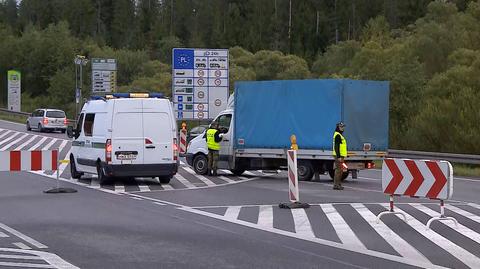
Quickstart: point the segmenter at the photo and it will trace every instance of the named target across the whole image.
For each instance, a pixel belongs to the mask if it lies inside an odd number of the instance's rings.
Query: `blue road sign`
[[[174,49],[173,52],[173,56],[174,68],[177,69],[193,69],[194,67],[194,50],[190,49]]]

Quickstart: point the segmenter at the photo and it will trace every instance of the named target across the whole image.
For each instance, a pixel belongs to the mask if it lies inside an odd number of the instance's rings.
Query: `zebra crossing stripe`
[[[17,143],[26,137],[29,134],[24,134],[19,137],[20,138],[15,139],[11,142],[1,148],[0,151],[3,151],[9,148],[14,144]],[[2,141],[5,142],[7,141]]]
[[[114,191],[118,193],[119,192],[125,192],[125,186],[120,184],[121,183],[115,182],[114,189]]]
[[[182,176],[181,175],[177,173],[174,177],[176,179],[185,186],[185,187],[190,189],[191,188],[198,188]]]
[[[30,148],[27,150],[35,150],[40,147],[41,144],[43,144],[43,142],[47,140],[48,137],[42,137],[42,139],[41,139],[34,145]]]
[[[363,204],[355,203],[351,205],[366,221],[386,242],[391,245],[394,250],[402,256],[409,259],[418,260],[422,262],[428,263],[431,262],[416,249],[409,244],[409,243],[399,236],[380,220],[377,224],[377,217],[367,208]]]
[[[446,208],[454,212],[472,220],[478,223],[480,223],[480,216],[475,215],[467,211],[449,204],[445,206],[447,207]]]
[[[427,229],[426,225],[425,225],[404,211],[397,207],[396,211],[404,213],[407,218],[409,226],[411,227],[426,238],[458,259],[471,268],[480,268],[480,259],[466,250],[457,245],[453,243],[449,240],[439,234],[435,232],[431,229]],[[381,205],[387,209],[389,209],[389,204],[383,204]]]
[[[48,144],[43,147],[44,150],[47,150],[51,148],[58,140],[59,139],[52,139]]]
[[[5,259],[10,259],[27,260],[43,260],[39,257],[35,256],[17,255],[0,254],[0,258]]]
[[[208,186],[214,186],[218,184],[216,184],[207,178],[201,175],[196,175],[196,173],[189,167],[182,167],[184,170],[191,174],[196,176],[196,178],[197,178],[203,182]]]
[[[162,184],[161,187],[165,190],[174,190],[174,188],[169,184]],[[160,182],[159,183],[160,185]]]
[[[218,178],[222,180],[227,182],[228,183],[234,183],[238,181],[236,181],[231,179],[225,176],[219,176]]]
[[[0,139],[1,139],[7,135],[8,134],[13,132],[14,131],[8,130],[7,131],[3,133],[0,135]]]
[[[224,215],[224,216],[226,219],[235,220],[238,218],[241,208],[241,206],[231,206],[229,207],[228,207]]]
[[[67,140],[63,140],[58,149],[58,152],[61,153],[61,152],[67,144],[69,141]],[[66,156],[68,156],[67,154]]]
[[[259,208],[259,212],[258,221],[257,223],[259,226],[271,228],[273,227],[273,207],[270,205],[261,205]]]
[[[98,180],[98,177],[92,177],[91,179],[90,186],[95,189],[97,189],[101,188],[101,186]]]
[[[480,205],[472,203],[468,203],[468,205],[477,209],[480,209]]]
[[[253,176],[257,176],[257,175],[249,171],[245,171],[244,174],[246,175]]]
[[[366,249],[366,248],[342,217],[333,206],[332,204],[321,204],[320,206],[326,215],[336,232],[339,238],[343,244],[350,245],[360,249]]]
[[[142,182],[138,182],[137,180],[137,183],[138,187],[141,192],[145,192],[150,191],[150,188]]]
[[[314,233],[307,215],[305,209],[301,208],[297,208],[299,209],[292,209],[291,212],[294,220],[295,228],[296,233],[302,236],[309,237],[315,237]]]
[[[442,221],[441,223],[453,229],[463,235],[480,244],[480,234],[463,225],[459,223],[458,222],[458,227],[454,225],[454,223],[450,221]],[[410,204],[410,205],[428,215],[432,217],[436,217],[440,215],[441,214],[423,205],[419,204]]]
[[[9,237],[8,235],[2,232],[0,232],[0,237],[4,238]]]
[[[25,146],[31,142],[39,136],[37,135],[32,135],[32,137],[25,142],[18,146],[14,149],[13,150],[15,151],[20,150]]]

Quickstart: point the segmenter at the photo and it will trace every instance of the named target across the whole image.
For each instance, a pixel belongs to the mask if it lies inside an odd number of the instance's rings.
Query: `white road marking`
[[[408,265],[417,267],[435,269],[446,269],[446,267],[439,266],[429,263],[424,263],[420,261],[416,260],[407,259],[403,257],[398,256],[370,250],[366,249],[361,249],[355,246],[343,244],[323,239],[311,237],[305,237],[293,232],[290,232],[270,227],[260,226],[256,224],[241,220],[228,220],[223,216],[205,211],[199,210],[192,208],[183,206],[179,208],[181,210],[225,221],[248,227],[265,231],[289,237],[303,240],[343,250],[349,251],[366,255],[383,259]]]
[[[236,181],[231,179],[225,176],[221,176],[217,177],[220,178],[220,179],[227,182],[228,183],[234,183],[238,181]]]
[[[448,209],[463,216],[472,220],[478,223],[480,223],[480,216],[474,215],[474,214],[460,208],[454,206],[450,204],[445,205],[447,209]]]
[[[477,209],[480,209],[480,205],[473,203],[468,203],[468,205]]]
[[[198,188],[182,176],[181,175],[177,173],[174,177],[176,179],[180,182],[187,188],[191,189],[192,188]]]
[[[49,150],[53,145],[54,144],[59,140],[54,138],[48,143],[48,144],[43,147],[43,150]]]
[[[33,264],[25,263],[7,262],[0,262],[0,266],[18,267],[25,268],[58,268],[51,265],[45,264]]]
[[[445,221],[439,221],[443,224],[446,225],[454,230],[476,242],[480,244],[480,234],[463,225],[460,223],[458,223],[458,228],[451,220],[447,220]],[[437,217],[441,214],[423,205],[419,204],[411,204],[413,207],[432,217]]]
[[[158,202],[153,202],[153,203],[161,206],[165,206],[166,204]]]
[[[144,200],[138,197],[130,197],[131,199],[138,200]]]
[[[394,250],[402,256],[406,258],[414,260],[418,260],[422,262],[428,263],[431,262],[416,249],[409,244],[409,243],[399,236],[380,220],[377,224],[377,217],[366,207],[362,204],[357,203],[353,203],[352,206],[366,221],[385,241],[391,245]]]
[[[292,209],[291,212],[294,220],[295,228],[296,233],[302,236],[309,237],[315,237],[314,233],[307,215],[304,208],[299,208],[297,209]]]
[[[161,187],[165,190],[176,190],[169,184],[162,184]]]
[[[124,193],[125,191],[125,186],[120,184],[119,182],[115,182],[114,189],[115,192],[120,193]]]
[[[0,254],[0,258],[7,259],[11,259],[28,260],[41,260],[41,258],[37,256],[32,256],[18,255],[14,255]]]
[[[343,244],[350,245],[360,249],[367,249],[363,244],[358,238],[353,231],[345,221],[343,218],[331,204],[321,204],[320,206],[324,212],[331,223],[337,234],[339,238]]]
[[[63,140],[58,149],[59,154],[60,154],[69,141],[67,140]]]
[[[3,133],[0,135],[0,139],[1,139],[7,135],[13,132],[14,131],[8,130],[7,131]],[[15,133],[17,133],[16,131]]]
[[[26,137],[29,134],[24,134],[22,135],[17,138],[13,139],[13,141],[7,144],[1,148],[0,147],[0,151],[3,151],[11,147],[12,145],[17,143]],[[3,141],[1,142],[5,142],[7,141]]]
[[[140,192],[146,192],[150,191],[150,189],[145,183],[137,181],[138,189],[139,187]]]
[[[2,232],[0,232],[0,237],[4,238],[9,237],[8,235]]]
[[[37,143],[27,150],[31,150],[31,151],[35,150],[40,147],[41,144],[43,144],[43,142],[47,140],[48,137],[42,137]]]
[[[101,186],[98,180],[98,177],[94,176],[96,177],[92,177],[90,183],[90,187],[96,189],[102,188],[101,187]]]
[[[259,226],[271,228],[273,227],[273,207],[268,205],[263,205],[259,207],[258,224]]]
[[[26,235],[25,235],[18,231],[2,223],[0,223],[0,228],[18,237],[32,245],[38,248],[48,248],[47,246],[33,239]]]
[[[246,175],[253,176],[257,176],[257,175],[249,171],[245,171],[244,174]]]
[[[31,137],[25,142],[18,146],[14,149],[13,149],[14,151],[23,149],[23,147],[24,147],[28,144],[32,142],[32,141],[38,137],[40,136],[37,135],[32,135],[32,137]]]
[[[232,207],[228,207],[224,215],[227,219],[237,220],[236,219],[238,218],[241,208],[240,206],[230,206]]]
[[[448,252],[458,259],[471,268],[480,268],[480,259],[471,253],[457,245],[453,243],[449,240],[439,234],[435,232],[431,229],[427,229],[426,225],[425,225],[410,215],[399,208],[396,208],[396,211],[404,213],[407,218],[409,226],[416,230],[417,232],[421,234],[427,239],[431,241],[436,245]],[[381,204],[387,209],[389,208],[389,204]]]
[[[11,243],[14,245],[22,249],[33,249],[31,248],[25,244],[20,242],[15,242],[17,243]]]
[[[203,182],[208,186],[215,186],[218,184],[216,184],[209,179],[204,176],[200,175],[197,175],[191,168],[187,167],[184,167],[182,168],[191,174],[192,174],[197,178]]]

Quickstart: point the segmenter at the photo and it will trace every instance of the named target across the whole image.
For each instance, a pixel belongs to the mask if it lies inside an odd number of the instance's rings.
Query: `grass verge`
[[[18,115],[6,113],[4,112],[0,112],[0,119],[3,120],[15,122],[20,123],[26,123],[27,116]]]

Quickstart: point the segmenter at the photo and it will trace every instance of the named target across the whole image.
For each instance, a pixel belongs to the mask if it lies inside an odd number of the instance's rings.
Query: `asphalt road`
[[[451,222],[434,222],[428,231],[425,226],[430,216],[439,213],[438,202],[424,199],[404,198],[395,199],[399,209],[407,214],[407,223],[398,216],[384,216],[379,224],[374,217],[385,209],[388,199],[381,191],[381,170],[361,172],[357,180],[347,179],[344,191],[333,191],[330,179],[322,174],[319,180],[300,183],[300,200],[310,204],[311,208],[290,210],[278,208],[279,203],[288,202],[286,173],[272,174],[255,171],[242,177],[236,177],[223,170],[221,177],[198,177],[183,163],[178,175],[168,185],[162,185],[155,179],[131,179],[99,184],[94,176],[77,181],[71,179],[66,164],[61,166],[61,186],[76,188],[79,192],[71,194],[46,194],[42,192],[55,186],[55,175],[51,172],[0,172],[0,268],[257,268],[480,268],[480,180],[455,178],[453,198],[447,204],[446,215],[455,217],[459,223],[458,228]],[[0,121],[0,149],[60,148],[62,159],[69,154],[70,144],[64,134],[26,132],[24,126]]]

